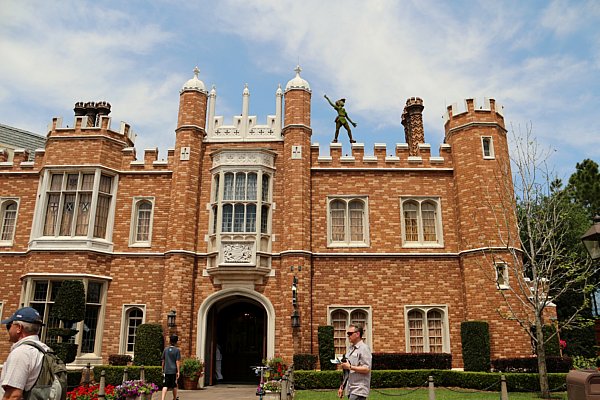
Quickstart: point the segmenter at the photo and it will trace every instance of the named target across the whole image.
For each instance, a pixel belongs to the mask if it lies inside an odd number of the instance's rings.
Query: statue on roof
[[[324,96],[331,106],[336,110],[338,114],[335,119],[336,127],[335,136],[332,143],[337,143],[340,128],[342,125],[346,129],[351,143],[355,143],[357,141],[353,139],[350,126],[349,127],[348,120],[356,128],[357,124],[351,120],[346,111],[344,107],[345,103],[345,98],[339,99],[334,103],[330,100],[326,94]]]

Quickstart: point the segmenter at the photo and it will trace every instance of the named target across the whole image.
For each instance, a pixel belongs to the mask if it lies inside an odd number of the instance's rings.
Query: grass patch
[[[484,392],[458,388],[452,388],[452,390],[444,388],[436,388],[436,400],[498,400],[500,396],[499,392]],[[404,399],[409,400],[424,399],[428,399],[428,389],[421,389],[407,388],[405,389],[371,389],[368,400],[399,400]],[[339,400],[337,396],[337,390],[303,390],[295,392],[295,400]],[[509,400],[540,399],[539,394],[535,393],[519,392],[509,393]],[[567,400],[567,395],[564,391],[557,393],[553,393],[553,398]]]

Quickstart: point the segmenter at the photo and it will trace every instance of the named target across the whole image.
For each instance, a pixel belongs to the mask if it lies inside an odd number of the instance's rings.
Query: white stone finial
[[[198,79],[199,74],[200,70],[199,70],[198,66],[196,66],[193,71],[195,78]]]
[[[248,85],[249,84],[245,83],[243,93],[243,95],[247,96],[248,94],[249,96],[249,92]]]
[[[206,90],[204,84],[198,77],[200,71],[198,67],[196,66],[193,71],[194,73],[194,77],[187,81],[183,86],[180,92],[183,92],[189,90],[194,90],[206,93]]]
[[[279,96],[283,95],[283,91],[281,85],[282,84],[278,84],[278,89],[276,91],[276,95],[280,95]]]
[[[304,90],[310,91],[310,87],[307,81],[300,77],[300,73],[302,69],[299,64],[298,64],[294,70],[296,72],[296,76],[286,84],[286,91],[287,91],[291,89],[306,89]]]

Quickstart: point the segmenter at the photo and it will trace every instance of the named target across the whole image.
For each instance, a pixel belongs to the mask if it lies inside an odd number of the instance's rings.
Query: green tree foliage
[[[318,334],[319,356],[320,367],[322,371],[329,370],[335,370],[336,366],[329,361],[335,357],[334,336],[334,327],[329,325],[324,326],[318,326]]]
[[[590,219],[595,215],[600,213],[600,173],[598,164],[591,159],[586,159],[576,165],[576,172],[569,177],[568,188],[569,194],[572,199],[583,206],[587,212]]]
[[[489,372],[490,368],[490,347],[489,326],[487,322],[483,321],[465,321],[461,323],[461,338],[464,367],[464,371],[480,371]]]
[[[161,361],[164,344],[163,329],[160,324],[149,324],[140,324],[136,331],[136,337],[134,351],[134,365],[142,366],[152,366],[161,365]]]
[[[56,297],[52,311],[56,317],[65,323],[65,327],[70,327],[72,324],[83,320],[85,316],[85,311],[86,301],[85,290],[83,282],[79,280],[65,280],[62,283]]]

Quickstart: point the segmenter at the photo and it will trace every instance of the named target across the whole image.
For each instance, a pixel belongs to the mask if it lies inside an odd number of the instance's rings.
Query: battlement
[[[207,134],[205,139],[207,142],[232,141],[278,141],[283,139],[281,134],[282,122],[282,101],[283,93],[280,85],[276,92],[276,115],[268,115],[266,124],[257,124],[258,120],[256,116],[249,115],[249,100],[250,94],[247,83],[243,89],[242,114],[234,117],[231,125],[224,125],[224,116],[215,116],[216,100],[217,97],[214,85],[209,94],[209,98],[207,124]]]
[[[495,100],[491,98],[483,98],[483,101],[478,102],[473,98],[469,98],[460,103],[454,103],[448,106],[446,112],[443,117],[446,134],[451,130],[455,129],[463,125],[471,123],[494,123],[499,125],[504,129],[503,105],[497,104]]]
[[[74,120],[73,127],[62,127],[63,121],[62,117],[54,117],[48,127],[48,138],[83,135],[104,135],[111,138],[119,140],[124,140],[132,145],[135,143],[136,134],[132,131],[130,125],[124,122],[120,124],[119,131],[113,131],[111,124],[112,120],[109,116],[111,109],[110,103],[103,101],[97,102],[76,102],[74,108]]]
[[[409,97],[406,102],[406,106],[409,107],[415,105],[423,105],[423,100],[419,97]]]
[[[447,144],[441,144],[439,150],[440,156],[431,156],[431,145],[427,143],[419,143],[419,156],[411,155],[408,143],[397,143],[394,149],[388,152],[386,144],[380,143],[374,143],[373,155],[366,155],[364,149],[364,143],[352,143],[350,154],[342,154],[342,143],[329,143],[329,155],[321,155],[319,142],[311,145],[311,159],[313,168],[395,168],[399,169],[410,168],[420,169],[425,168],[442,168],[446,169],[453,168],[451,150],[451,146]]]

